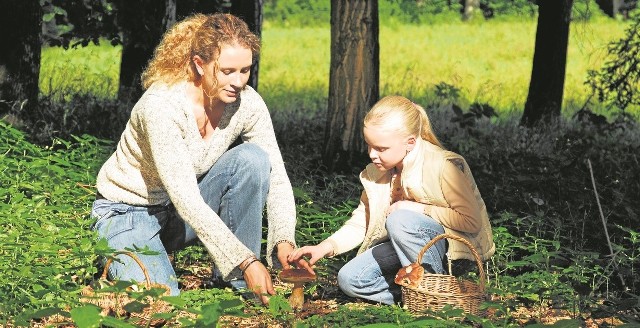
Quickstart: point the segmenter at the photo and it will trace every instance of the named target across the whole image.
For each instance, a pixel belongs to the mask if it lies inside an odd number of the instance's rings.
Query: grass
[[[524,17],[517,21],[475,21],[471,23],[440,23],[432,25],[402,25],[380,26],[380,94],[402,94],[427,105],[435,101],[434,86],[442,82],[452,85],[460,90],[459,104],[464,108],[473,102],[488,103],[500,113],[520,112],[527,97],[535,39],[536,20]],[[259,89],[272,111],[300,111],[311,112],[325,109],[328,91],[330,52],[330,27],[286,28],[267,25],[263,31],[263,49],[261,60]],[[49,48],[43,50],[41,88],[46,95],[53,90],[74,90],[114,98],[117,91],[120,49],[104,43],[99,46],[68,50]],[[587,70],[598,68],[605,58],[607,44],[622,36],[627,23],[609,19],[600,18],[585,22],[574,22],[571,27],[565,88],[565,111],[570,113],[581,107],[589,96],[589,90],[584,86]]]
[[[67,50],[60,48],[43,48],[42,55],[40,77],[40,89],[43,94],[55,97],[71,94],[91,94],[97,97],[106,98],[115,98],[118,88],[120,58],[121,54],[121,47],[113,47],[107,42],[103,42],[99,45],[91,45],[87,47],[71,48]]]

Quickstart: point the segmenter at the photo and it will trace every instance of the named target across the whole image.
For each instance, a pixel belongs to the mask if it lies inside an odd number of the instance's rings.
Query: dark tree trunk
[[[118,98],[124,101],[136,99],[142,94],[142,89],[140,77],[142,72],[151,58],[154,50],[166,28],[162,23],[168,23],[170,19],[166,19],[167,9],[164,1],[150,0],[116,0],[117,10],[117,21],[122,31],[123,39]]]
[[[325,164],[331,171],[346,165],[350,166],[367,152],[362,135],[363,119],[366,113],[375,103],[379,97],[379,35],[378,0],[353,1],[349,0],[331,0],[331,43],[330,76],[328,103],[328,114],[324,142],[324,154]]]
[[[573,0],[538,0],[539,11],[532,71],[528,96],[520,124],[526,126],[532,126],[542,121],[549,121],[560,116],[563,97],[563,90],[564,86],[571,11]]]
[[[9,112],[25,119],[37,119],[38,113],[39,77],[41,54],[42,8],[38,0],[1,0],[0,5],[0,42],[0,96],[0,114],[4,115]]]

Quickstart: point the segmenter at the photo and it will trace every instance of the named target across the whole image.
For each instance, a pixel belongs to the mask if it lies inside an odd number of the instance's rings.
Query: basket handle
[[[437,236],[430,240],[421,250],[417,255],[416,264],[420,265],[421,260],[423,257],[426,250],[442,239],[446,238],[455,240],[461,242],[467,246],[471,251],[476,260],[476,264],[478,268],[480,276],[480,287],[483,292],[485,289],[486,275],[482,265],[482,261],[479,255],[473,245],[468,241],[464,238],[452,234],[448,234],[444,233]]]
[[[107,280],[108,269],[113,261],[115,256],[120,255],[126,255],[130,257],[138,264],[142,271],[144,275],[147,288],[151,287],[151,280],[148,271],[145,266],[142,262],[137,255],[132,252],[128,251],[118,251],[114,252],[112,257],[109,257],[106,263],[102,274],[100,279]]]

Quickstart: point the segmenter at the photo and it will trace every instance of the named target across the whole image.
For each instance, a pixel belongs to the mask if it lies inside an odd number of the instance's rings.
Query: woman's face
[[[364,127],[364,139],[368,146],[368,154],[373,163],[380,169],[385,171],[397,167],[400,171],[402,168],[402,161],[408,152],[413,149],[415,142],[415,137],[403,137],[380,126],[373,125]]]
[[[252,51],[249,49],[234,43],[233,45],[223,45],[218,58],[218,70],[215,72],[215,66],[213,62],[203,65],[205,73],[203,76],[203,87],[208,95],[225,103],[231,103],[237,100],[240,92],[248,82],[252,63]],[[214,84],[217,79],[217,85]]]

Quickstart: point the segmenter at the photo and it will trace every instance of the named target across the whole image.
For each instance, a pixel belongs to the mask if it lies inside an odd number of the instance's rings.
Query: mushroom
[[[280,280],[286,283],[293,283],[293,286],[291,295],[289,298],[289,303],[293,309],[297,309],[301,308],[304,303],[304,283],[316,280],[316,275],[312,274],[305,269],[286,269],[281,271],[279,275]]]
[[[417,288],[419,284],[423,277],[424,269],[419,263],[413,263],[404,267],[399,270],[395,277],[394,282],[399,285],[412,288]]]

